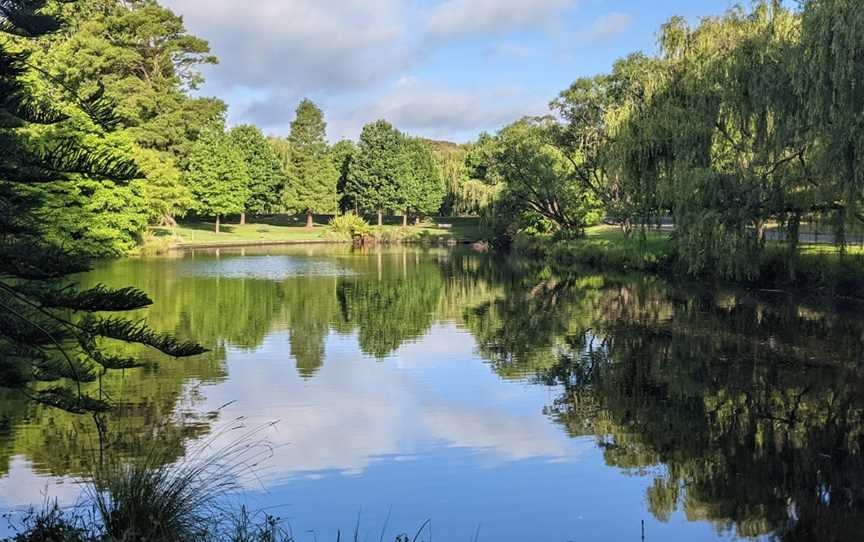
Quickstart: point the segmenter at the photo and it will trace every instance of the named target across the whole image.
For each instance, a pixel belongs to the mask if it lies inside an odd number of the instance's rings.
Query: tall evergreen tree
[[[249,196],[249,176],[241,151],[236,148],[224,133],[215,130],[201,137],[190,154],[187,182],[191,189],[196,200],[195,207],[196,212],[215,217],[215,232],[220,233],[220,219],[225,215],[242,213],[246,207]]]
[[[304,98],[298,106],[295,119],[291,124],[291,130],[288,140],[290,151],[285,164],[286,179],[283,195],[283,203],[287,211],[306,214],[306,228],[313,228],[313,213],[336,213],[337,201],[336,185],[340,174],[327,152],[326,125],[321,110],[310,100]]]
[[[45,237],[45,224],[51,218],[43,213],[46,185],[64,186],[79,174],[96,179],[108,179],[120,186],[140,174],[132,162],[104,147],[83,147],[76,138],[42,140],[38,130],[27,130],[35,125],[60,129],[70,118],[33,94],[27,56],[9,39],[0,40],[0,216],[0,386],[12,388],[37,401],[77,413],[96,412],[109,408],[104,396],[85,393],[81,384],[98,379],[108,370],[138,367],[137,359],[116,354],[106,347],[115,340],[146,344],[173,356],[187,356],[203,352],[201,346],[177,341],[171,337],[159,335],[138,322],[102,315],[108,311],[125,311],[144,307],[152,303],[144,293],[130,288],[111,289],[101,285],[85,290],[76,289],[68,277],[88,268],[86,259]],[[58,19],[44,14],[45,0],[3,0],[0,4],[0,34],[29,40],[58,30]],[[118,124],[111,105],[99,91],[77,98],[78,113],[93,120],[93,138],[100,138]],[[36,386],[35,382],[53,382]]]
[[[230,130],[228,137],[231,143],[242,155],[247,171],[249,183],[249,193],[244,210],[241,214],[241,224],[245,224],[245,213],[262,214],[276,211],[279,204],[279,191],[283,180],[282,165],[275,151],[259,128],[249,125],[240,125]]]

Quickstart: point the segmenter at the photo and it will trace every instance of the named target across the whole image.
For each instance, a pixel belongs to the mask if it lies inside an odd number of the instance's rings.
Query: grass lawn
[[[152,244],[188,245],[233,244],[247,243],[328,241],[330,228],[327,226],[330,216],[315,216],[315,226],[311,229],[305,228],[305,216],[297,217],[282,215],[270,215],[262,217],[256,217],[244,225],[240,225],[235,221],[221,224],[219,234],[215,233],[213,221],[186,221],[174,228],[164,227],[150,228],[154,238]],[[406,228],[410,239],[427,239],[439,241],[455,240],[460,241],[474,241],[481,238],[478,218],[470,217],[439,217],[430,219],[418,226],[411,225]],[[401,217],[386,217],[383,231],[393,231],[401,229]]]

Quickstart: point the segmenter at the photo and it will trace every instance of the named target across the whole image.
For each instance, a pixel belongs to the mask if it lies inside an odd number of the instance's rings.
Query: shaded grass
[[[572,240],[556,240],[548,236],[524,236],[516,238],[513,248],[517,254],[561,266],[583,265],[606,270],[634,270],[673,274],[685,274],[684,266],[680,264],[668,232],[653,230],[638,232],[627,238],[622,230],[614,226],[602,225],[588,228],[584,238]],[[752,275],[736,282],[757,288],[808,290],[834,296],[864,298],[864,247],[848,246],[845,255],[834,245],[802,245],[795,256],[790,258],[786,247],[781,242],[768,242],[758,259],[754,262]],[[709,272],[702,274],[703,278],[717,279]]]

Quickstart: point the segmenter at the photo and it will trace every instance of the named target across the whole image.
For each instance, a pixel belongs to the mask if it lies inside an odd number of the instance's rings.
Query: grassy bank
[[[587,228],[585,238],[571,240],[556,240],[548,236],[519,237],[514,242],[513,250],[517,254],[558,266],[587,266],[613,270],[634,270],[670,274],[687,274],[679,263],[669,232],[651,231],[626,237],[618,227],[603,225]],[[753,275],[736,281],[747,286],[768,289],[798,289],[845,297],[864,298],[864,248],[850,246],[844,256],[837,247],[830,245],[809,245],[801,247],[796,258],[788,259],[783,246],[769,242],[755,268]]]
[[[185,221],[174,227],[153,227],[144,242],[142,251],[146,253],[159,252],[172,249],[199,246],[240,245],[247,244],[325,242],[339,240],[331,235],[331,228],[327,225],[331,216],[316,215],[314,228],[305,228],[305,216],[300,217],[281,215],[256,217],[241,226],[235,217],[232,222],[221,224],[220,233],[214,231],[214,221]],[[479,219],[472,217],[440,217],[432,218],[418,225],[401,226],[401,217],[386,217],[384,224],[379,230],[376,226],[376,231],[385,241],[445,243],[450,241],[461,242],[472,242],[481,239]]]

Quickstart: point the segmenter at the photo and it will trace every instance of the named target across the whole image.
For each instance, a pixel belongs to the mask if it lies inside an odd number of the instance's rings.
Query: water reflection
[[[365,252],[325,246],[190,254],[183,258],[117,261],[89,274],[84,281],[142,287],[158,301],[144,315],[154,327],[204,342],[214,351],[188,362],[161,360],[146,369],[110,376],[105,385],[120,405],[109,421],[110,451],[134,461],[154,440],[178,454],[223,422],[243,415],[253,423],[282,420],[271,439],[278,451],[259,479],[277,498],[291,499],[328,488],[329,497],[350,512],[373,497],[348,493],[402,472],[417,472],[411,486],[429,491],[417,514],[430,516],[455,487],[464,493],[460,504],[439,510],[468,523],[499,517],[499,540],[536,535],[540,524],[545,538],[618,535],[645,510],[666,540],[774,536],[781,540],[852,540],[864,527],[864,478],[862,415],[864,327],[859,308],[718,288],[671,285],[657,278],[537,269],[531,264],[460,251],[400,249]],[[38,408],[7,394],[0,401],[0,506],[33,501],[34,474],[72,477],[86,473],[96,438],[90,420]],[[538,485],[509,506],[530,506],[534,524],[517,525],[509,511],[496,509],[502,494],[529,483]],[[556,509],[585,491],[583,524]],[[352,488],[329,486],[332,473],[362,477]],[[605,520],[609,505],[621,516],[621,525]],[[466,512],[478,498],[489,507]],[[426,478],[450,481],[447,489]],[[689,521],[712,527],[697,531]]]

